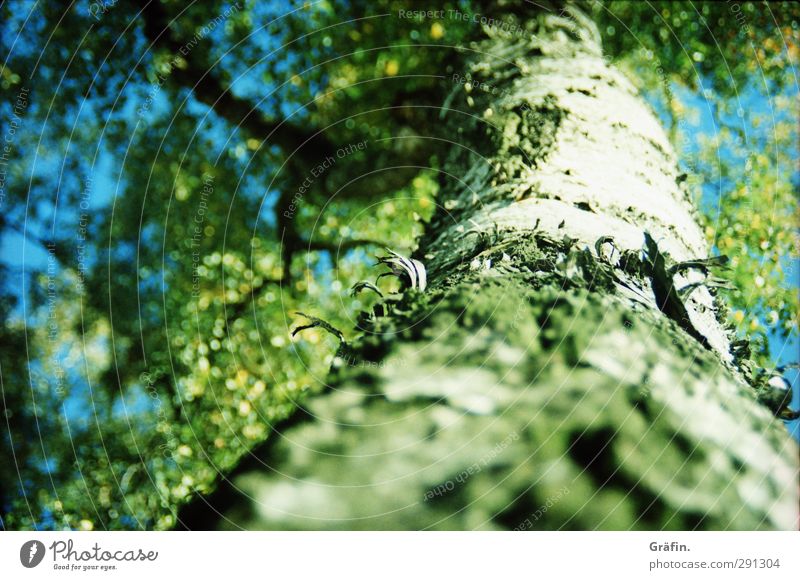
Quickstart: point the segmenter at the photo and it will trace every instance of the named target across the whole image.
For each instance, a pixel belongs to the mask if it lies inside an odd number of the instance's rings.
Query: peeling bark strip
[[[415,257],[428,275],[425,292],[414,289],[364,321],[365,337],[343,348],[333,367],[330,392],[312,399],[303,414],[282,426],[210,498],[197,500],[178,515],[186,526],[298,529],[519,529],[534,519],[536,529],[792,529],[798,523],[797,446],[730,364],[729,342],[701,270],[713,265],[679,177],[673,152],[657,121],[626,80],[603,61],[596,27],[576,8],[532,16],[526,3],[523,21],[530,38],[488,28],[464,67],[470,77],[502,91],[455,95],[446,116],[455,139],[445,172],[464,177],[441,185],[441,210],[433,219]],[[482,10],[506,21],[515,21],[511,8]],[[413,287],[417,270],[400,261]],[[540,508],[558,492],[559,498],[544,514]],[[380,361],[380,365],[352,365],[351,360]]]

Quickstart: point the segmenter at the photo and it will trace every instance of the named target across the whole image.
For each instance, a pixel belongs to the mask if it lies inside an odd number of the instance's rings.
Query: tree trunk
[[[579,10],[525,15],[525,35],[506,25],[484,27],[482,40],[467,48],[442,115],[452,140],[442,179],[438,209],[414,257],[427,267],[427,289],[408,288],[401,298],[385,301],[386,314],[364,320],[364,338],[343,347],[331,373],[330,386],[289,423],[277,426],[268,440],[209,497],[197,499],[178,515],[189,528],[344,529],[735,529],[796,528],[798,519],[797,447],[784,428],[757,400],[733,363],[728,337],[713,290],[701,284],[684,296],[675,289],[704,281],[702,268],[670,266],[708,257],[708,250],[680,176],[672,149],[655,117],[628,81],[603,60],[597,29]],[[511,9],[486,11],[499,23],[514,22]]]

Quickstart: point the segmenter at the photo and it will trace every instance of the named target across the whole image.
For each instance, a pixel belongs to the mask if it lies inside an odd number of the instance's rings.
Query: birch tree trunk
[[[503,26],[485,26],[482,39],[467,49],[442,115],[451,137],[437,211],[414,257],[427,267],[427,288],[408,288],[400,299],[385,301],[386,314],[364,320],[365,338],[342,349],[330,376],[330,387],[287,424],[276,426],[267,443],[233,472],[210,497],[197,499],[178,515],[189,528],[340,529],[730,529],[796,528],[798,520],[798,448],[782,425],[757,399],[733,363],[721,304],[703,283],[684,295],[675,289],[704,281],[703,269],[671,266],[708,257],[709,252],[678,170],[675,155],[658,121],[627,80],[604,61],[596,27],[575,7],[530,16],[531,5],[524,5],[524,35]],[[496,22],[514,22],[512,8],[486,7]]]

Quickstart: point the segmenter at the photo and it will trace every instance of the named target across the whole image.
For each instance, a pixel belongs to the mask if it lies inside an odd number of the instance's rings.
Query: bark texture
[[[797,447],[784,428],[756,398],[736,369],[714,291],[701,284],[683,295],[677,289],[704,281],[703,268],[674,266],[708,258],[708,250],[678,172],[675,156],[658,122],[629,82],[604,61],[596,28],[576,7],[557,11],[524,16],[528,33],[510,35],[500,27],[486,27],[481,40],[465,50],[462,77],[470,76],[472,87],[456,82],[442,115],[453,139],[442,180],[439,208],[415,257],[427,266],[427,289],[408,288],[401,298],[385,300],[384,314],[365,317],[363,339],[342,348],[331,375],[330,386],[289,423],[276,426],[267,443],[247,460],[209,498],[198,498],[178,515],[189,528],[334,529],[796,529],[798,520]],[[493,6],[492,18],[512,21],[512,9]]]

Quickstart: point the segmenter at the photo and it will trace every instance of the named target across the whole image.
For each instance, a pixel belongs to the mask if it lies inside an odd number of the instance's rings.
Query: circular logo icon
[[[40,564],[45,555],[45,547],[43,543],[37,540],[30,540],[23,544],[20,550],[20,560],[23,566],[27,568],[33,568]]]

